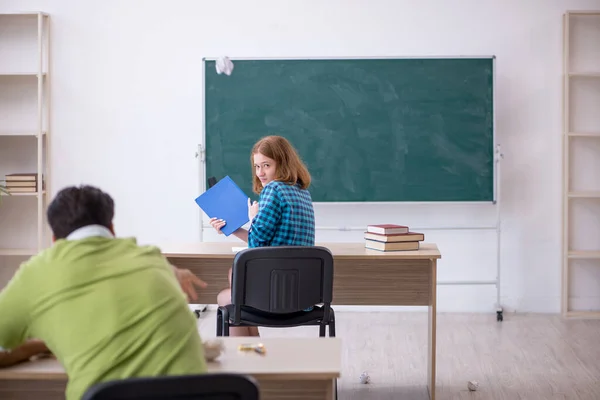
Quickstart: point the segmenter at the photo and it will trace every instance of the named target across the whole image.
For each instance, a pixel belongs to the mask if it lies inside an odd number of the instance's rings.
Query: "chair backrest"
[[[134,378],[104,382],[93,386],[87,390],[81,400],[259,400],[259,390],[257,382],[253,377],[240,374],[226,373],[208,373],[200,375],[172,376],[163,376],[143,378]]]
[[[319,246],[276,246],[245,249],[237,253],[234,259],[232,275],[232,303],[234,307],[233,322],[239,321],[241,307],[245,306],[269,313],[282,314],[297,312],[318,304],[324,304],[327,308],[331,305],[333,294],[333,273],[334,269],[333,256],[329,249]]]

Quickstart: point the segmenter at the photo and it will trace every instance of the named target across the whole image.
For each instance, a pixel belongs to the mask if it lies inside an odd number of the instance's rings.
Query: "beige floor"
[[[497,399],[516,400],[579,399],[600,400],[600,320],[565,320],[555,315],[505,315],[504,322],[496,322],[494,314],[438,314],[438,360],[437,399]],[[343,370],[339,385],[339,400],[387,399],[402,400],[426,400],[426,344],[427,318],[425,313],[373,312],[337,312],[337,336],[343,340]],[[298,337],[318,335],[318,328],[314,327],[280,329],[261,329],[261,335],[268,337]],[[203,339],[215,337],[215,312],[209,311],[198,320]],[[359,383],[359,375],[367,370],[371,377],[371,383],[366,385]],[[479,381],[479,390],[469,393],[467,386],[468,380]]]

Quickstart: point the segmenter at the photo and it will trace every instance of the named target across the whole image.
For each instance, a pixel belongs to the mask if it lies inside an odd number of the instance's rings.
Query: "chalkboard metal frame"
[[[498,165],[500,152],[497,136],[496,122],[497,118],[496,107],[497,92],[496,87],[496,55],[490,55],[449,55],[427,56],[340,56],[328,57],[324,56],[310,57],[228,57],[234,64],[233,74],[235,74],[235,61],[259,61],[264,60],[279,61],[298,60],[302,61],[319,60],[381,60],[420,59],[490,59],[492,63],[492,135],[493,151],[492,173],[493,191],[492,200],[474,201],[380,201],[374,202],[370,201],[324,202],[315,201],[314,204],[340,205],[345,204],[377,205],[388,204],[434,204],[438,205],[451,204],[497,204],[500,190],[499,183],[499,169]],[[196,156],[200,158],[199,172],[200,178],[199,186],[200,194],[206,190],[206,159],[205,155],[206,149],[206,79],[206,61],[214,62],[221,57],[202,57],[201,78],[202,105],[201,112],[202,143],[198,145]]]

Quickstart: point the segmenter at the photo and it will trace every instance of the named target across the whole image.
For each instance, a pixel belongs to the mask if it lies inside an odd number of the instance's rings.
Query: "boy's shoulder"
[[[62,239],[58,240],[49,247],[30,257],[23,265],[46,265],[53,262],[80,257],[81,253],[86,254],[90,252],[90,248],[102,247],[108,250],[110,249],[114,252],[122,252],[127,253],[131,252],[150,253],[160,254],[161,252],[157,246],[151,245],[139,245],[135,237],[115,237],[111,238],[101,237],[89,237],[77,240],[70,240]]]

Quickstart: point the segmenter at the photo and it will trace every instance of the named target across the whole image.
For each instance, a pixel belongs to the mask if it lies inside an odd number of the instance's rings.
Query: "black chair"
[[[319,336],[324,338],[327,326],[331,337],[335,337],[335,316],[331,305],[333,294],[333,257],[328,248],[317,246],[277,246],[245,249],[237,253],[234,259],[232,271],[232,304],[218,307],[217,312],[217,336],[229,336],[229,326],[293,327],[308,325],[316,325],[320,326]]]
[[[259,391],[257,382],[253,377],[239,374],[218,373],[182,376],[165,376],[142,378],[132,378],[121,380],[117,380],[100,383],[91,387],[86,391],[81,400],[259,400]]]

